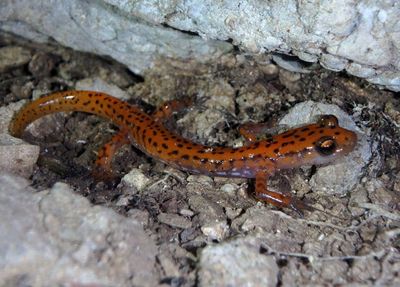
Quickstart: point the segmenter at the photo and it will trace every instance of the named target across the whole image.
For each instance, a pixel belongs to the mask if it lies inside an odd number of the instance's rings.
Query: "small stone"
[[[205,236],[206,235],[210,240],[214,240],[221,241],[226,238],[229,234],[229,227],[226,221],[219,221],[217,220],[213,222],[210,221],[202,226],[201,225],[201,230]]]
[[[300,73],[296,73],[282,69],[279,72],[279,77],[280,81],[291,93],[295,93],[295,92],[300,90],[300,81],[301,77]]]
[[[238,208],[236,208],[226,207],[225,210],[227,217],[232,220],[233,219],[240,215],[243,210],[244,209]]]
[[[29,99],[32,94],[32,91],[34,87],[34,85],[32,81],[28,81],[22,85],[16,84],[11,86],[11,92],[15,95],[18,100],[23,99]]]
[[[7,134],[2,133],[4,134],[0,134],[0,170],[9,172],[13,174],[17,174],[24,177],[29,178],[33,171],[34,166],[36,163],[39,156],[40,148],[39,146],[29,144],[20,139],[15,138]]]
[[[164,213],[160,213],[157,217],[158,220],[162,223],[169,225],[169,226],[183,229],[190,228],[192,225],[191,221],[183,217],[176,214]]]
[[[264,75],[268,77],[268,78],[272,78],[278,76],[279,71],[279,67],[277,65],[273,64],[269,64],[265,65],[261,65],[259,66],[262,71],[263,71]]]
[[[273,256],[267,256],[259,252],[259,242],[253,238],[240,238],[229,242],[216,245],[210,245],[203,249],[200,257],[199,286],[203,287],[208,286],[277,286],[279,269]]]
[[[56,63],[56,58],[54,55],[53,57],[47,53],[45,53],[39,52],[34,55],[29,63],[28,68],[32,75],[36,77],[42,78],[46,76],[49,76],[54,68]]]
[[[2,73],[10,69],[22,66],[28,63],[31,58],[31,54],[30,50],[27,49],[22,47],[14,46],[8,46],[0,48],[0,73]]]
[[[127,174],[122,178],[121,182],[127,186],[136,188],[138,191],[142,191],[149,183],[151,181],[147,176],[143,174],[142,170],[134,168]]]
[[[234,184],[226,183],[228,184],[225,184],[219,189],[223,192],[227,193],[231,193],[231,194],[235,192],[239,187],[238,185]]]
[[[157,258],[165,274],[165,277],[170,277],[168,278],[175,277],[179,277],[180,274],[179,271],[177,264],[170,258],[164,254],[162,253],[158,255]]]
[[[179,214],[183,215],[181,216],[191,217],[195,214],[194,213],[192,210],[186,209],[181,209],[179,212]]]

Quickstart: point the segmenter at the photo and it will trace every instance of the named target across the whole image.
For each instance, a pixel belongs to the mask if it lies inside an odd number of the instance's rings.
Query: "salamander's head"
[[[282,134],[277,137],[277,142],[289,142],[290,144],[283,144],[279,149],[280,155],[278,161],[278,168],[288,168],[315,164],[319,165],[329,163],[351,152],[357,144],[357,135],[352,131],[343,128],[339,126],[338,119],[332,115],[322,115],[317,123],[312,124],[295,129]]]

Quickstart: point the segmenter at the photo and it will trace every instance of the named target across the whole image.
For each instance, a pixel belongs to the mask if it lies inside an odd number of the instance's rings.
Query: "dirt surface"
[[[205,246],[256,232],[262,235],[259,254],[272,255],[279,267],[278,285],[315,285],[358,283],[372,285],[399,284],[400,256],[400,216],[399,212],[400,178],[400,101],[399,94],[377,89],[369,84],[344,74],[329,72],[318,66],[309,66],[310,73],[296,73],[283,70],[274,64],[270,55],[263,55],[258,58],[237,54],[223,56],[219,62],[210,64],[182,63],[164,59],[142,78],[132,74],[123,66],[111,60],[73,51],[56,45],[33,44],[9,35],[0,34],[0,48],[6,48],[20,57],[13,65],[5,65],[0,74],[0,104],[4,105],[54,91],[73,89],[78,81],[89,78],[100,79],[128,93],[130,103],[139,105],[149,113],[166,100],[187,97],[197,98],[196,104],[184,114],[178,116],[170,126],[191,140],[210,145],[236,145],[243,142],[237,131],[239,124],[251,120],[257,122],[275,121],[297,103],[309,100],[337,105],[353,116],[358,126],[367,134],[374,153],[358,186],[344,197],[330,196],[307,189],[307,182],[316,167],[284,172],[274,179],[279,188],[284,188],[282,181],[293,188],[303,197],[316,203],[320,209],[333,213],[335,217],[322,212],[306,212],[303,219],[290,210],[281,210],[256,202],[251,195],[251,182],[245,179],[216,178],[190,175],[155,161],[132,147],[126,146],[115,156],[114,167],[120,177],[134,169],[133,179],[113,182],[96,182],[91,175],[91,168],[98,150],[117,129],[113,124],[94,116],[81,113],[59,114],[39,123],[34,136],[27,134],[24,139],[41,145],[41,155],[31,178],[33,186],[40,189],[49,187],[58,181],[66,182],[93,203],[109,207],[124,215],[139,218],[150,236],[155,239],[159,248],[157,272],[161,274],[163,284],[175,286],[193,286],[198,284],[199,255]],[[217,221],[222,224],[210,224]]]

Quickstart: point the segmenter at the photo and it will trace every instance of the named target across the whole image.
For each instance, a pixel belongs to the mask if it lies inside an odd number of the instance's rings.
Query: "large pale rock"
[[[37,193],[29,186],[27,181],[21,178],[0,174],[0,286],[156,286],[158,281],[157,274],[154,269],[155,263],[156,248],[155,243],[145,234],[141,225],[133,219],[125,218],[106,208],[98,206],[93,206],[84,198],[75,194],[67,185],[59,183],[49,190]]]
[[[142,73],[161,59],[166,57],[187,60],[205,61],[213,59],[230,50],[233,46],[225,41],[230,40],[246,52],[257,53],[272,51],[292,54],[307,62],[319,62],[326,68],[337,71],[345,70],[349,73],[396,91],[400,91],[400,7],[397,0],[379,1],[355,1],[351,0],[311,1],[288,0],[282,1],[214,1],[210,0],[202,1],[195,0],[183,1],[134,1],[116,0],[86,1],[4,0],[0,8],[0,29],[10,31],[38,41],[46,41],[50,37],[67,46],[80,50],[108,55],[121,62],[137,73]],[[203,38],[190,34],[184,32],[195,32]]]

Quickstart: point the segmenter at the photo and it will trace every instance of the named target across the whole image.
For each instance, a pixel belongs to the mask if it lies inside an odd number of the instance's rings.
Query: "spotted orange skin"
[[[167,105],[162,109],[157,110],[154,116],[150,116],[137,107],[103,93],[91,91],[66,91],[54,93],[31,102],[24,106],[14,117],[9,128],[11,135],[21,137],[27,125],[45,115],[58,112],[73,111],[79,111],[97,115],[108,119],[121,128],[121,134],[114,137],[125,143],[129,141],[148,155],[180,169],[191,172],[218,176],[256,178],[256,193],[258,198],[278,206],[288,206],[295,209],[294,202],[291,197],[276,194],[268,190],[264,182],[278,170],[298,167],[303,165],[326,164],[350,152],[358,141],[355,133],[340,127],[335,116],[324,116],[316,123],[293,129],[264,140],[250,143],[245,146],[237,148],[229,147],[212,147],[195,143],[167,129],[163,124],[164,117],[168,116],[171,111]],[[329,139],[335,143],[329,155],[324,154],[319,146],[321,139]],[[324,142],[323,146],[332,142]],[[270,200],[271,196],[279,196]]]

